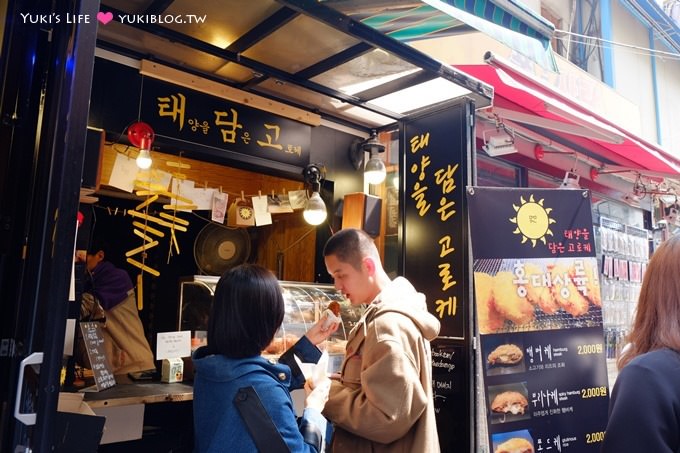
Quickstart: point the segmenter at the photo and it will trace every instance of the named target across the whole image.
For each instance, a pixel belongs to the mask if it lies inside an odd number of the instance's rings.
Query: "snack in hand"
[[[340,304],[336,301],[331,301],[326,309],[323,314],[326,318],[322,326],[322,330],[326,330],[334,323],[339,323],[343,320],[340,315]]]
[[[335,316],[340,316],[340,312],[341,308],[339,302],[335,301],[331,301],[328,306],[327,309],[331,311]]]

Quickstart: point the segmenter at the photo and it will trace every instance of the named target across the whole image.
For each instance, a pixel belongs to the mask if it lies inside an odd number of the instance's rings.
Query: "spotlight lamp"
[[[320,182],[322,178],[322,169],[316,164],[308,164],[303,171],[303,175],[305,182],[311,186],[312,192],[311,196],[309,196],[304,209],[303,214],[305,221],[311,225],[318,225],[324,222],[327,217],[327,210],[324,202],[320,195]]]
[[[563,180],[561,184],[560,183],[560,188],[567,189],[581,189],[579,184],[580,176],[576,173],[574,169],[570,170],[572,171],[567,171]]]
[[[483,131],[482,135],[484,143],[482,148],[489,156],[494,157],[509,154],[516,153],[517,149],[515,145],[515,140],[514,136],[509,134],[503,126],[490,131]],[[545,151],[542,147],[534,150],[535,156],[539,161],[544,155]]]
[[[364,170],[364,175],[368,184],[380,184],[386,179],[386,167],[379,154],[385,151],[385,147],[377,138],[376,130],[373,130],[370,137],[361,144],[361,149],[365,152],[369,152],[369,159],[366,164]]]
[[[127,130],[127,135],[131,144],[140,149],[136,161],[137,166],[141,169],[146,169],[150,168],[152,161],[150,154],[151,147],[155,138],[155,134],[152,128],[146,123],[138,121],[130,125]]]
[[[661,202],[666,206],[674,205],[678,204],[678,198],[676,194],[670,191],[665,193],[661,193],[658,197]]]

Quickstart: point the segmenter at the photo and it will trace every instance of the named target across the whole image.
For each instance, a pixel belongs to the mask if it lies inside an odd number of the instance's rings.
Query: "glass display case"
[[[331,285],[282,281],[280,283],[283,290],[285,305],[285,313],[283,322],[271,344],[263,351],[263,355],[278,356],[295,343],[314,323],[320,319],[330,303],[334,301],[339,302],[342,321],[339,329],[319,348],[328,350],[330,357],[329,371],[333,372],[339,369],[344,353],[347,336],[363,313],[363,307],[355,307],[338,291]],[[206,343],[206,333],[209,315],[215,288],[220,277],[197,275],[180,279],[179,295],[178,330],[190,330],[192,334],[192,347],[195,348]]]

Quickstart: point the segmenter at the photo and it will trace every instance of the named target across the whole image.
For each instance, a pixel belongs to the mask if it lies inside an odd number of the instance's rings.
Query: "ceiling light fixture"
[[[320,195],[320,182],[322,178],[322,169],[316,164],[308,164],[303,171],[303,175],[306,183],[310,185],[312,189],[312,194],[307,201],[303,213],[304,220],[311,225],[318,225],[324,222],[327,217],[327,210],[324,202]]]
[[[369,159],[366,164],[364,170],[364,177],[369,184],[380,184],[385,180],[387,172],[386,167],[380,156],[385,150],[385,146],[379,141],[375,130],[373,130],[370,137],[361,144],[361,149],[365,152],[369,152]]]
[[[138,121],[129,126],[127,130],[127,135],[131,144],[139,149],[139,153],[136,159],[137,166],[141,169],[146,169],[150,168],[152,161],[150,154],[151,147],[155,138],[155,134],[152,128],[146,123]]]

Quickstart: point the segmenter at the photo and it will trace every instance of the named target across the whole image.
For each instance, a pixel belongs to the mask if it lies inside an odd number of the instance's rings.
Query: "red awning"
[[[675,177],[680,176],[680,161],[655,145],[617,126],[559,94],[551,91],[540,82],[533,79],[510,68],[500,68],[487,64],[482,65],[456,65],[457,68],[493,86],[495,93],[492,111],[502,119],[548,129],[553,133],[563,137],[594,154],[606,164],[607,170],[615,171],[617,167],[635,170],[660,176]]]

